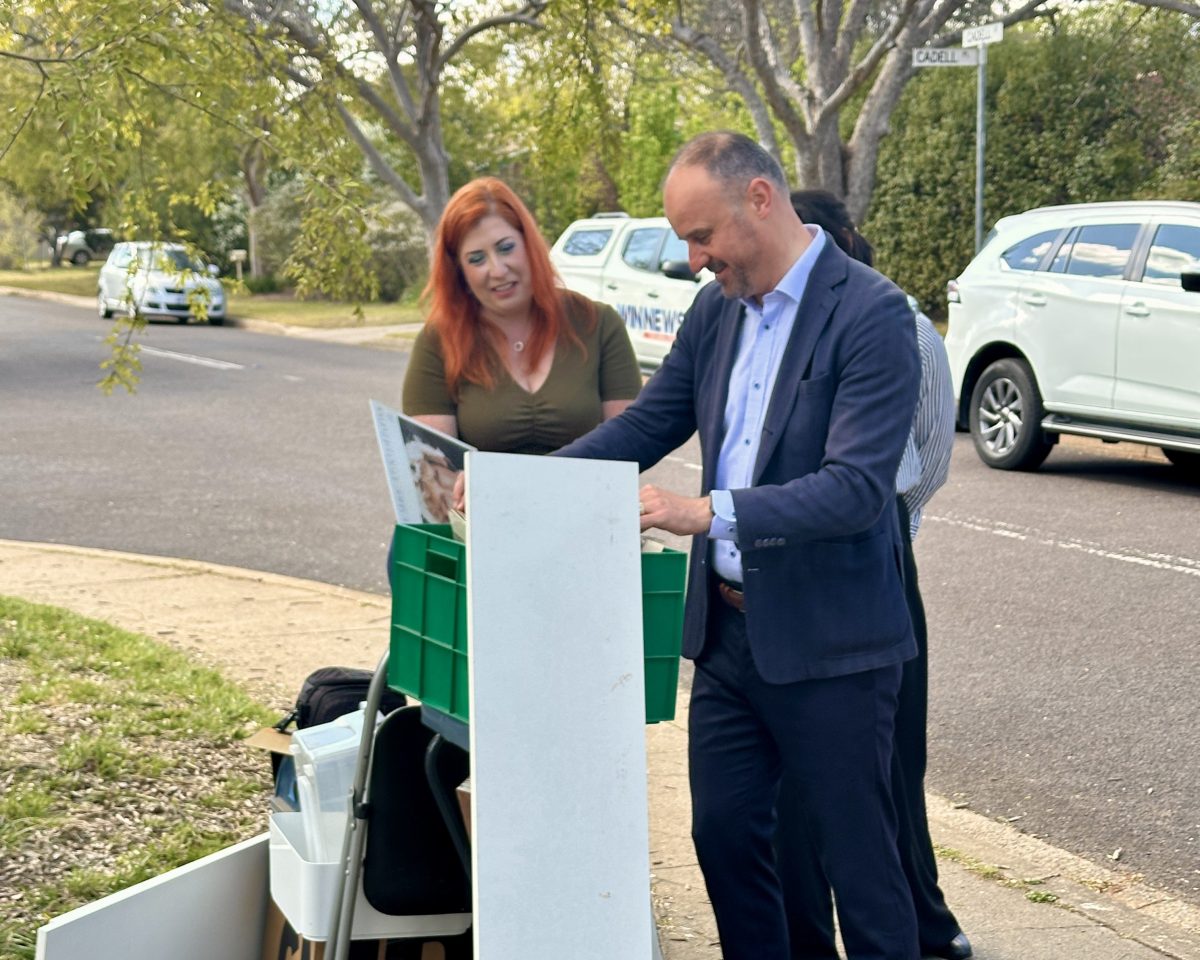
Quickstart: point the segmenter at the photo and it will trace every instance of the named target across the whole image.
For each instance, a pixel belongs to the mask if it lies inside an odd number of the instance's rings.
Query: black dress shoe
[[[940,947],[924,949],[923,956],[941,958],[941,960],[967,960],[974,955],[968,938],[961,932],[950,941]]]

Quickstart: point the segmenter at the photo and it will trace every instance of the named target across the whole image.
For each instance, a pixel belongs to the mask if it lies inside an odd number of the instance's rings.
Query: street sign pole
[[[986,139],[986,113],[985,109],[986,85],[987,45],[980,45],[977,72],[976,160],[975,207],[975,236],[974,249],[977,255],[981,249],[983,244],[984,212],[984,163]]]
[[[984,157],[986,138],[986,123],[985,119],[987,46],[1001,40],[1003,35],[1003,23],[996,22],[964,29],[962,37],[962,47],[976,47],[978,51],[977,113],[976,124],[976,177],[975,200],[975,254],[979,252],[983,244],[984,206]]]

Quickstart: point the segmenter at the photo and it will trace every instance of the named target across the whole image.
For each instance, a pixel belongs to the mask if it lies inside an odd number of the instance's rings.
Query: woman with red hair
[[[509,186],[495,178],[479,178],[458,189],[447,205],[436,232],[429,280],[423,294],[429,308],[428,318],[414,345],[404,383],[403,406],[407,415],[482,450],[540,455],[555,450],[624,410],[640,391],[641,375],[624,325],[614,310],[563,288],[550,260],[548,248],[531,214]]]

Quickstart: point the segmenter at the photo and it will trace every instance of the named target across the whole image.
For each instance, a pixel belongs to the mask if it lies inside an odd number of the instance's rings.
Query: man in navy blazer
[[[793,960],[772,850],[776,793],[785,768],[801,786],[799,805],[836,898],[844,945],[850,960],[917,960],[917,938],[911,898],[898,858],[889,771],[900,664],[916,653],[901,575],[902,549],[894,499],[897,468],[911,424],[920,380],[913,322],[903,293],[879,274],[847,257],[820,231],[803,225],[792,208],[782,170],[769,154],[741,134],[717,131],[693,139],[676,154],[664,184],[664,212],[687,245],[692,269],[710,268],[717,279],[699,293],[666,360],[630,408],[557,453],[573,457],[632,460],[646,470],[698,431],[703,454],[702,497],[685,497],[651,485],[641,488],[642,527],[694,535],[684,623],[684,655],[696,661],[688,725],[694,840],[717,920],[725,960]]]

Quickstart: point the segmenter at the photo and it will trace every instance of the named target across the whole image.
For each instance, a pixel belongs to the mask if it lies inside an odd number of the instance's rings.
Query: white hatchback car
[[[1037,469],[1061,434],[1078,434],[1110,442],[1129,441],[1159,446],[1171,461],[1190,471],[1200,472],[1200,203],[1149,201],[1098,203],[1040,208],[999,220],[982,249],[958,278],[948,283],[949,321],[946,342],[955,388],[959,426],[968,427],[982,461],[998,469]]]
[[[97,311],[101,318],[109,318],[117,311],[149,317],[171,317],[184,324],[193,316],[204,316],[211,325],[223,325],[226,314],[226,297],[215,265],[202,263],[193,258],[182,244],[159,242],[121,242],[114,247],[98,275]]]

